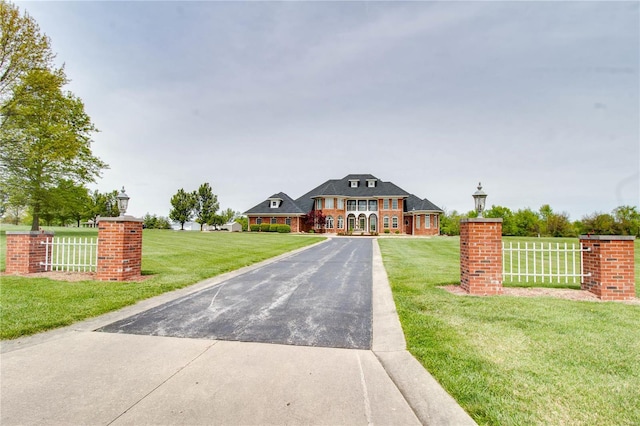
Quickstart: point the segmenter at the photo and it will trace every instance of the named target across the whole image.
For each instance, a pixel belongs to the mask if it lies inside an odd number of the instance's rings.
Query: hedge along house
[[[305,222],[306,214],[312,211],[320,211],[326,217],[324,231],[331,233],[364,233],[368,234],[389,232],[410,235],[439,235],[439,215],[444,211],[426,199],[421,199],[390,182],[385,182],[372,175],[364,174],[353,174],[340,179],[329,180],[295,200],[282,192],[273,195],[254,207],[245,212],[249,220],[249,227],[266,223],[271,224],[290,224],[292,232],[306,232],[311,229]]]

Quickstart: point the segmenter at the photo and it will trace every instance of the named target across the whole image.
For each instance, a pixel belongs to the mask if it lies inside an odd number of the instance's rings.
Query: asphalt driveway
[[[348,238],[335,238],[330,241],[224,282],[106,326],[97,330],[105,332],[252,342],[276,343],[292,345],[363,349],[371,349],[372,323],[372,245],[370,239]]]

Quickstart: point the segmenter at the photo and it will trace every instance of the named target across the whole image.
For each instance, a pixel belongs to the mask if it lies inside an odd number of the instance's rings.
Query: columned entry
[[[378,232],[378,216],[375,214],[371,214],[368,216],[362,213],[357,216],[357,218],[355,214],[349,214],[347,218],[347,231],[363,232],[372,233]]]

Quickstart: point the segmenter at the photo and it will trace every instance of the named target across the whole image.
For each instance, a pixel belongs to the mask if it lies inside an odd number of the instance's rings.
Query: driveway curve
[[[275,343],[292,345],[363,349],[370,349],[372,336],[372,245],[370,239],[348,238],[334,238],[329,241],[247,273],[149,310],[111,324],[98,330],[105,332],[252,342]]]

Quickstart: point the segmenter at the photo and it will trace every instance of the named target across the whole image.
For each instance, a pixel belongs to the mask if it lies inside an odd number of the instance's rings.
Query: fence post
[[[97,266],[96,279],[103,281],[125,281],[141,277],[142,238],[143,220],[128,216],[123,217],[99,217],[98,230]]]
[[[460,220],[460,255],[461,287],[468,293],[476,295],[491,295],[502,294],[502,218],[470,218]]]
[[[46,245],[41,243],[53,237],[54,233],[49,231],[6,231],[6,242],[7,246],[6,255],[6,268],[5,270],[7,274],[27,274],[32,273],[45,272],[46,252]]]
[[[584,276],[580,289],[595,293],[601,300],[631,300],[635,298],[634,244],[635,236],[582,235],[580,235],[580,242],[587,251],[583,252],[583,273],[590,276]]]

